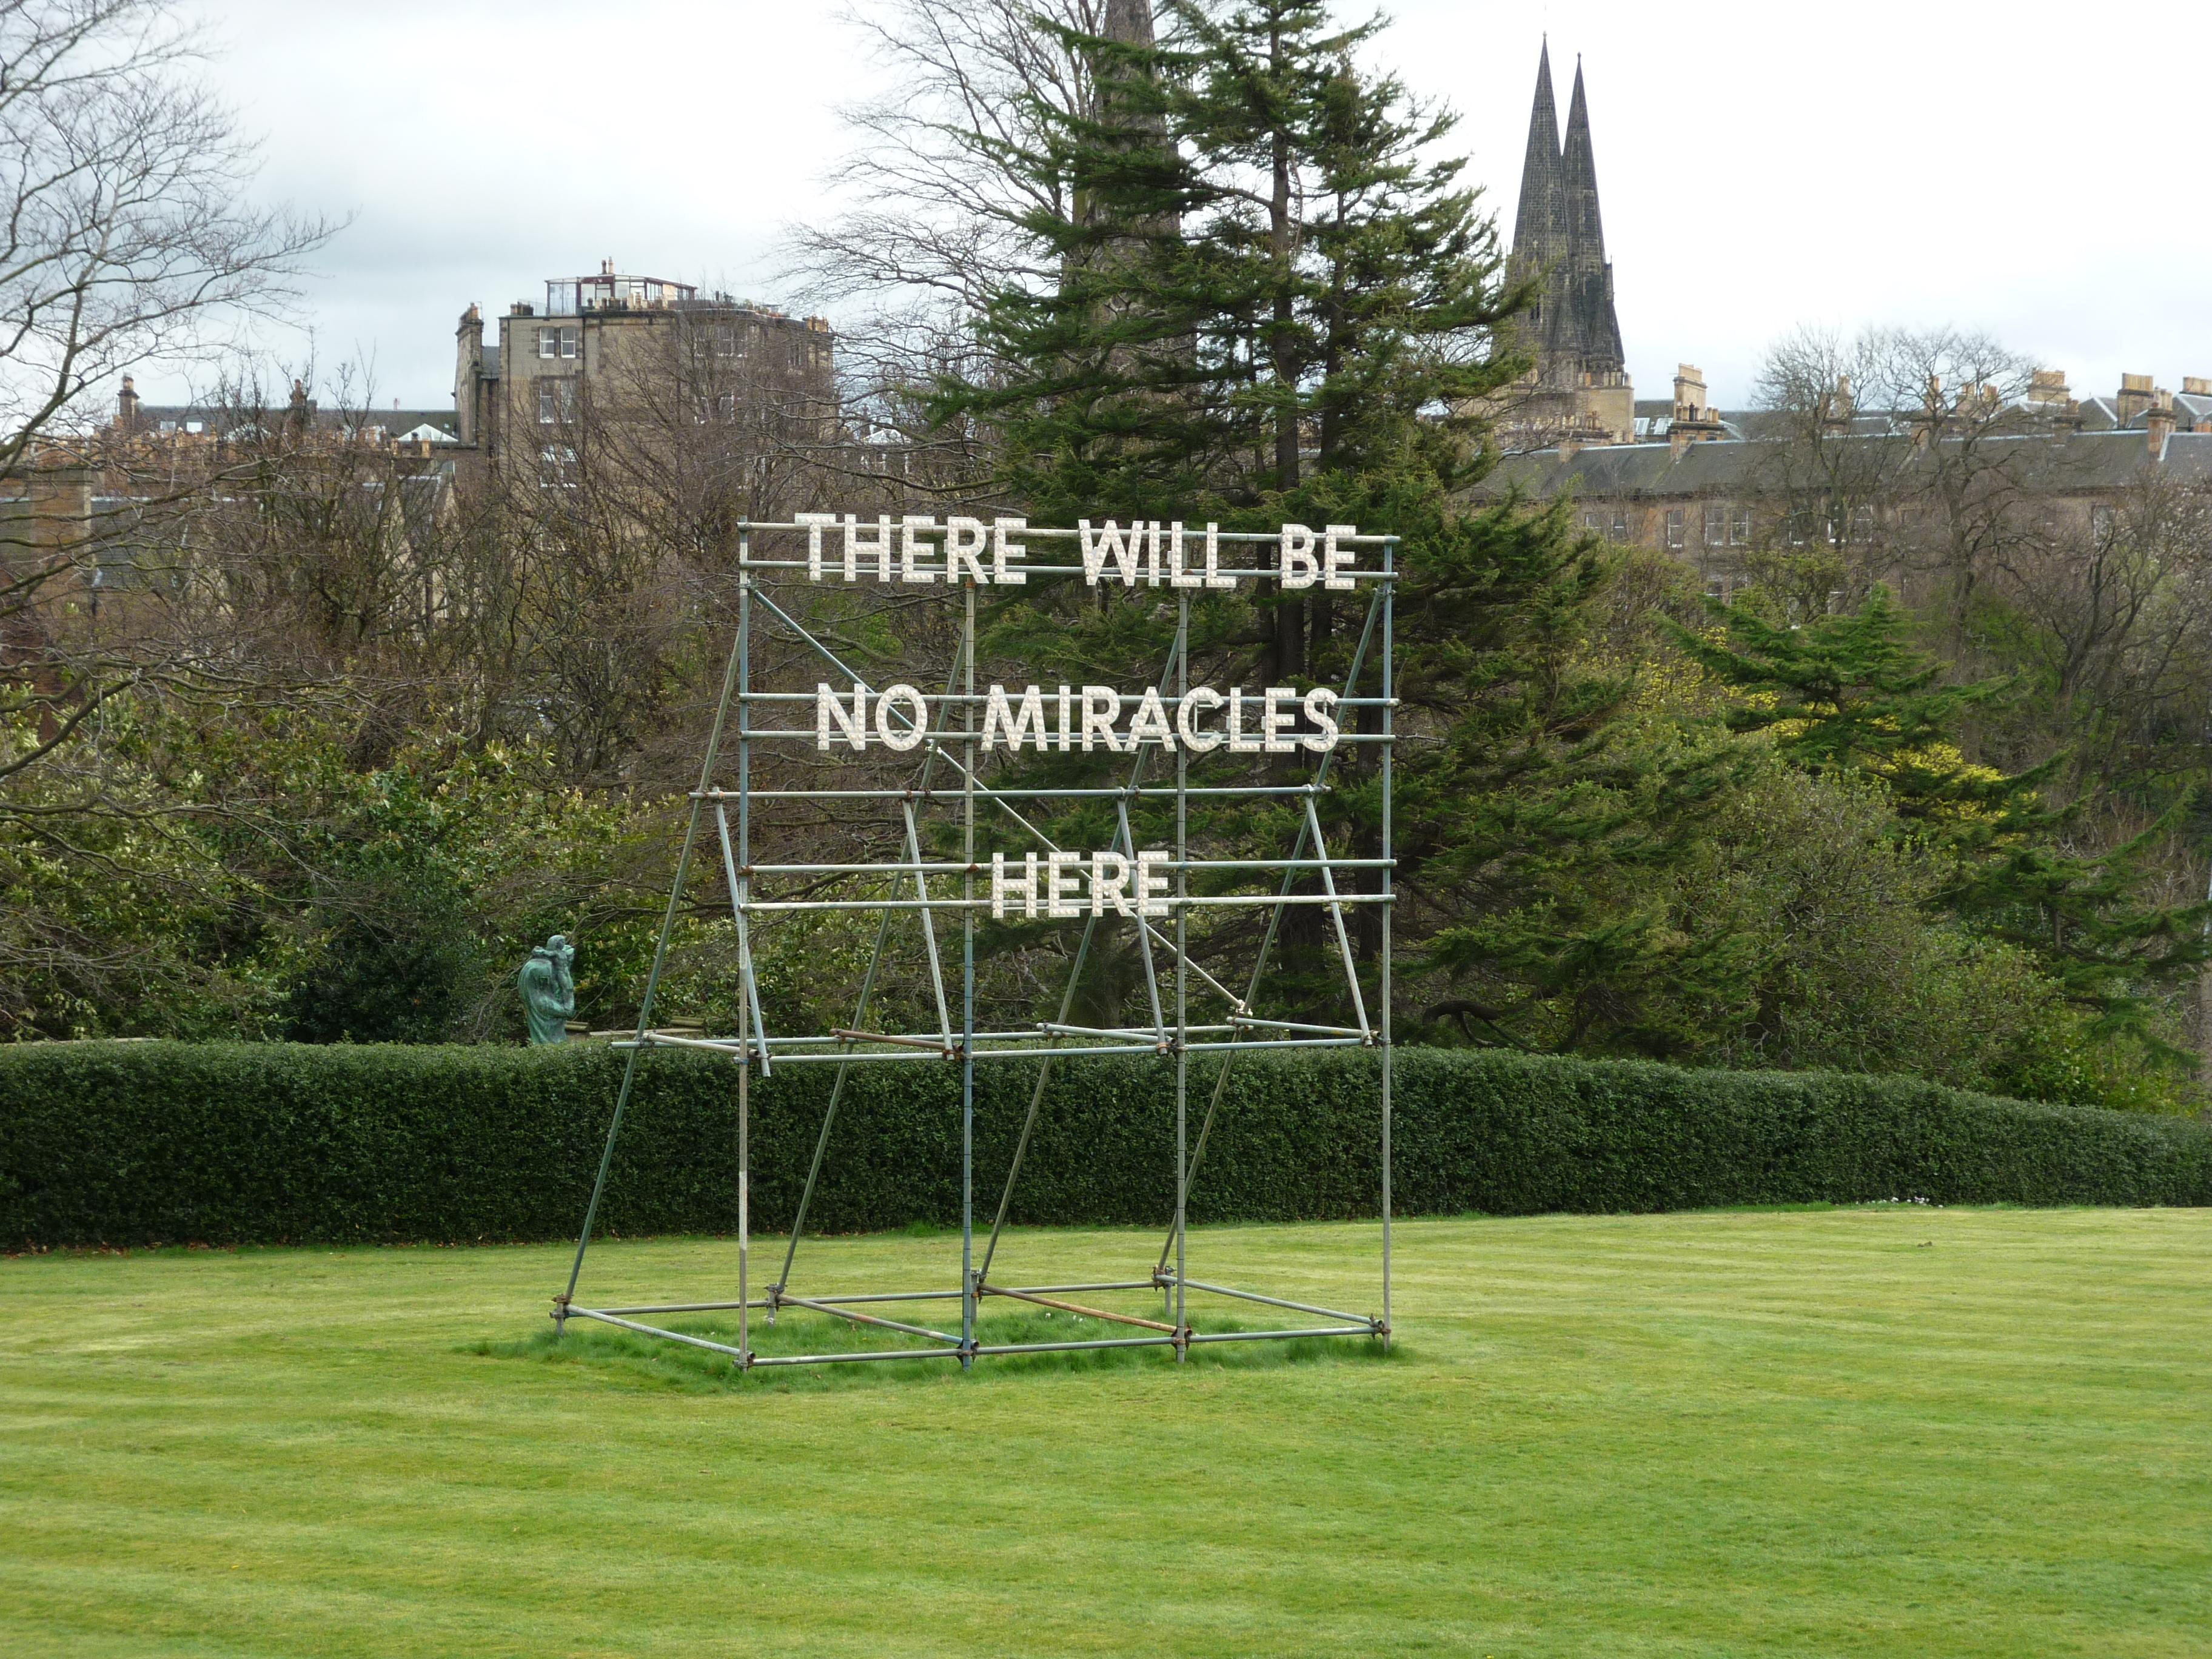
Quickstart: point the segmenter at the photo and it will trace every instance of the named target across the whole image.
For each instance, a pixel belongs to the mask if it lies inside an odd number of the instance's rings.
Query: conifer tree
[[[979,319],[998,371],[988,380],[940,386],[943,415],[992,422],[1002,435],[1002,484],[1037,516],[1217,518],[1231,528],[1348,521],[1401,534],[1399,841],[1401,986],[1481,1041],[1583,1042],[1613,1001],[1608,985],[1673,972],[1648,927],[1601,912],[1593,872],[1674,857],[1725,769],[1710,747],[1642,747],[1614,740],[1632,678],[1591,669],[1587,647],[1610,557],[1561,510],[1468,507],[1463,492],[1486,468],[1480,405],[1522,368],[1497,341],[1498,325],[1528,297],[1504,283],[1492,223],[1440,146],[1454,119],[1355,65],[1380,25],[1338,28],[1312,0],[1174,0],[1159,42],[1067,36],[1095,62],[1101,93],[1091,114],[1036,119],[1082,210],[1034,224],[1060,274],[1051,292],[1009,281]],[[1194,649],[1218,683],[1327,684],[1346,673],[1355,640],[1321,594],[1273,591],[1202,600]],[[1127,608],[1082,607],[1040,586],[998,617],[996,639],[1034,660],[1105,664],[1126,649]],[[1374,750],[1340,751],[1323,811],[1332,846],[1366,857],[1380,848]],[[1321,1002],[1332,977],[1317,908],[1296,910],[1280,936],[1284,967]],[[1250,811],[1197,826],[1221,850],[1280,848],[1286,823]],[[1485,983],[1472,1024],[1452,985]],[[1365,908],[1358,944],[1371,964],[1380,934]],[[1586,1012],[1554,1018],[1562,1000]]]
[[[1960,732],[1970,714],[1989,708],[2009,689],[2008,681],[1948,682],[1945,665],[1911,644],[1909,617],[1878,586],[1861,610],[1793,628],[1774,626],[1741,607],[1715,607],[1721,638],[1676,629],[1677,641],[1711,676],[1745,696],[1724,717],[1736,731],[1765,732],[1784,757],[1814,774],[1857,773],[1880,780],[1892,796],[1903,832],[1929,837],[1952,864],[1936,902],[1943,912],[1970,929],[2027,950],[2106,1035],[2128,1034],[2162,1057],[2177,1060],[2154,1030],[2158,994],[2212,960],[2211,904],[2165,904],[2152,891],[2151,854],[2184,823],[2192,801],[2185,793],[2145,830],[2105,854],[2075,852],[2068,831],[2095,803],[2086,799],[2054,808],[2043,797],[2065,757],[2013,774],[1970,760]]]

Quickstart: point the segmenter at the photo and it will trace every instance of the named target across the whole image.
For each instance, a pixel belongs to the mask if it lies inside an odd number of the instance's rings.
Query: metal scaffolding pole
[[[1187,1272],[1188,1019],[1188,748],[1179,744],[1176,749],[1176,1037],[1174,1045],[1176,1101],[1175,1191],[1176,1267],[1173,1318],[1177,1334],[1176,1359],[1179,1364],[1188,1361],[1189,1330],[1187,1321],[1185,1275]],[[1189,599],[1185,593],[1179,596],[1176,641],[1176,681],[1179,702],[1188,696]],[[1122,804],[1123,821],[1127,823],[1127,803]],[[1310,811],[1311,796],[1305,798]]]
[[[1392,1171],[1392,927],[1394,913],[1393,764],[1395,748],[1395,541],[1383,545],[1384,568],[1391,579],[1382,583],[1382,635],[1380,666],[1383,742],[1379,749],[1381,888],[1386,902],[1379,907],[1378,998],[1380,1025],[1379,1084],[1382,1237],[1382,1336],[1387,1350],[1391,1328],[1393,1215]]]
[[[967,870],[963,878],[963,1034],[960,1051],[962,1071],[962,1274],[963,1284],[962,1369],[971,1368],[976,1340],[977,1282],[974,1258],[975,1005],[975,1001],[974,881],[975,818],[975,773],[972,765],[963,767],[963,851]],[[967,700],[963,704],[963,728],[972,735],[975,721],[976,593],[972,578],[963,583],[962,650]]]
[[[753,969],[742,933],[740,936],[738,1023],[738,1158],[739,1365],[750,1366],[749,1263],[750,1242],[750,1090],[752,1060],[748,1044],[750,1011],[757,997]],[[750,897],[750,755],[748,738],[750,675],[751,571],[745,568],[750,534],[741,528],[739,540],[738,653],[738,817],[739,920],[745,916],[744,906]]]
[[[722,735],[739,668],[739,651],[734,644],[730,654],[701,771],[700,793],[696,796],[680,852],[677,871],[641,999],[636,1031],[637,1045],[630,1048],[566,1287],[555,1299],[556,1334],[563,1333],[611,1170],[615,1148],[634,1085],[669,944],[688,879],[705,802],[702,795],[712,785]]]

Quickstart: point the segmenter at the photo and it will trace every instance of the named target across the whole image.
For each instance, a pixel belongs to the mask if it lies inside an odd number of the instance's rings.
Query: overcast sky
[[[1698,363],[1723,404],[1746,398],[1764,345],[1793,325],[1948,324],[1984,329],[2069,376],[2075,392],[2112,390],[2122,370],[2154,373],[2162,386],[2212,370],[2211,235],[2195,126],[2212,50],[2212,5],[2110,6],[1929,0],[1824,7],[1705,0],[1692,4],[1397,0],[1382,52],[1418,91],[1448,98],[1464,115],[1457,138],[1510,230],[1540,38],[1548,28],[1563,119],[1577,52],[1587,77],[1604,218],[1631,373],[1642,396],[1665,396],[1678,361]],[[318,362],[373,359],[381,402],[450,408],[454,321],[471,300],[492,314],[609,257],[623,270],[704,282],[771,303],[780,230],[819,206],[821,169],[848,146],[834,107],[872,81],[826,0],[660,0],[651,5],[520,0],[207,0],[223,56],[212,73],[265,148],[264,193],[354,222],[330,246],[307,299]]]

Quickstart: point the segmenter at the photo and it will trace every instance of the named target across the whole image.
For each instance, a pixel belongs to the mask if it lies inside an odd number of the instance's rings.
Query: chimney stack
[[[139,427],[139,412],[141,399],[136,391],[132,376],[126,374],[122,377],[120,390],[118,396],[117,425],[125,434],[136,433]]]
[[[1856,415],[1856,397],[1851,378],[1848,374],[1839,374],[1831,392],[1823,397],[1818,413],[1820,427],[1826,431],[1847,432]]]
[[[1929,373],[1926,377],[1923,392],[1923,409],[1912,425],[1911,436],[1916,447],[1925,448],[1929,445],[1945,413],[1942,382],[1940,374]]]
[[[2116,404],[2118,419],[2122,425],[2129,424],[2154,403],[2154,389],[2151,374],[2123,374]]]
[[[1678,422],[1703,422],[1710,417],[1707,388],[1700,370],[1695,365],[1680,363],[1674,383],[1674,419]]]
[[[2166,441],[2174,435],[2174,412],[2172,406],[2164,410],[2153,404],[2143,419],[2143,425],[2150,433],[2150,461],[2156,462],[2166,460]]]

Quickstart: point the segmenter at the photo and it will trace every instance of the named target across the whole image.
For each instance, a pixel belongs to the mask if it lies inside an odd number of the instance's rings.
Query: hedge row
[[[572,1236],[589,1194],[623,1059],[609,1048],[82,1043],[0,1050],[0,1241],[11,1246],[276,1242],[530,1240]],[[1400,1213],[1653,1211],[1719,1205],[1921,1197],[1939,1202],[2212,1204],[2212,1131],[2190,1122],[1973,1096],[1910,1080],[1833,1074],[1729,1073],[1480,1053],[1403,1050],[1395,1057],[1395,1190]],[[1194,1221],[1350,1218],[1375,1214],[1378,1200],[1376,1057],[1342,1052],[1243,1059],[1233,1072],[1191,1206]],[[1054,1224],[1159,1222],[1170,1206],[1173,1093],[1160,1064],[1093,1060],[1060,1064],[1012,1210],[1016,1220]],[[958,1079],[951,1066],[854,1067],[812,1224],[838,1232],[958,1219]],[[602,1214],[617,1234],[727,1231],[734,1227],[734,1072],[714,1055],[661,1052],[645,1060]],[[789,1067],[753,1089],[754,1217],[763,1231],[788,1225],[829,1089],[825,1067]],[[976,1151],[980,1210],[993,1207],[1035,1073],[1005,1061],[979,1071]],[[1194,1117],[1212,1073],[1194,1063]]]

